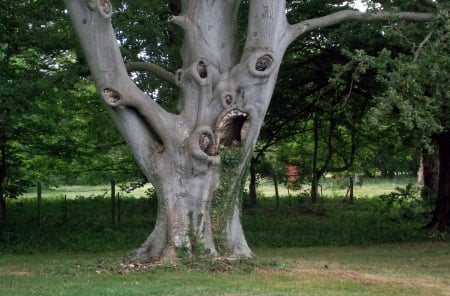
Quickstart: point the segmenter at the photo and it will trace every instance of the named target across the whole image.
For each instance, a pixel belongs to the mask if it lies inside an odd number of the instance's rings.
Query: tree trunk
[[[439,230],[443,231],[448,229],[450,222],[450,162],[450,132],[445,132],[437,137],[437,143],[439,150],[439,177],[438,194],[434,212],[431,222],[426,226],[429,228],[433,228],[435,227]]]
[[[316,203],[318,198],[318,183],[319,179],[318,174],[318,164],[319,134],[319,128],[317,120],[317,114],[314,114],[314,119],[313,123],[314,127],[314,141],[312,167],[312,172],[311,193],[311,197],[312,203]]]
[[[0,178],[0,208],[2,224],[6,225],[8,221],[7,208],[5,192],[6,170],[6,147],[7,146],[2,143],[0,146]]]
[[[257,161],[253,156],[250,162],[250,173],[249,192],[249,202],[250,206],[252,206],[256,205],[257,196],[256,189],[256,169]]]
[[[350,202],[353,203],[354,199],[354,181],[353,176],[349,176],[349,183],[345,198],[346,200],[348,196]]]
[[[278,181],[277,176],[275,170],[273,170],[273,178],[275,193],[276,201],[276,205],[278,209],[280,206],[280,199],[278,185]]]
[[[167,112],[138,88],[129,77],[115,39],[110,21],[112,9],[109,1],[66,0],[67,6],[87,59],[98,90],[119,130],[131,148],[137,161],[157,192],[158,200],[158,215],[154,230],[142,246],[135,251],[135,256],[176,256],[177,251],[184,250],[193,255],[198,248],[207,249],[213,254],[241,256],[253,256],[244,236],[240,220],[241,198],[248,164],[272,95],[281,59],[292,37],[288,32],[284,1],[251,1],[249,9],[248,37],[243,49],[239,49],[240,43],[236,18],[239,1],[181,1],[181,14],[171,17],[170,21],[180,26],[185,32],[181,53],[183,67],[173,75],[152,64],[152,71],[180,88],[179,113],[175,114]]]
[[[436,146],[433,153],[429,153],[428,151],[423,151],[421,156],[420,167],[418,175],[418,179],[419,183],[423,184],[423,188],[421,194],[422,198],[430,204],[434,204],[436,200],[438,194],[439,180],[439,147]]]

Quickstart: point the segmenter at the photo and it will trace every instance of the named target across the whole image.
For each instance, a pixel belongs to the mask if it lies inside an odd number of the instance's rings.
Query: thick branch
[[[424,45],[428,42],[432,35],[432,32],[430,32],[425,38],[418,46],[417,49],[413,50],[414,58],[414,62],[416,62],[419,57],[420,52]]]
[[[126,70],[110,20],[112,9],[110,2],[107,0],[98,1],[88,0],[64,0],[67,7],[77,34],[81,42],[86,58],[97,88],[105,102],[112,107],[124,106],[136,108],[145,117],[146,121],[162,140],[165,140],[165,130],[173,128],[174,124],[173,116],[162,108],[154,101],[144,93],[131,81]],[[131,120],[126,116],[135,116],[134,110],[128,113],[123,109],[120,116],[118,111],[116,117],[121,116],[120,122]]]
[[[286,37],[290,43],[303,34],[316,29],[331,26],[342,23],[342,22],[351,20],[364,21],[382,21],[403,20],[417,22],[423,22],[430,21],[433,15],[432,13],[401,12],[395,13],[388,12],[368,13],[352,10],[344,10],[321,17],[303,21],[299,23],[290,26],[289,33]]]
[[[286,9],[285,0],[270,1],[268,0],[254,0],[250,2],[249,13],[248,30],[245,48],[246,50],[251,51],[256,48],[266,50],[268,49],[275,50],[279,45],[280,38],[285,34],[288,24],[286,17]]]
[[[146,72],[150,72],[154,74],[168,82],[175,85],[176,83],[173,74],[172,74],[163,68],[155,64],[147,62],[130,62],[126,64],[126,68],[128,72],[138,71],[139,72],[141,71]]]
[[[188,66],[200,59],[204,59],[213,64],[222,71],[227,71],[237,61],[238,45],[238,30],[236,22],[236,18],[240,0],[202,1],[192,1],[182,0],[182,11],[180,15],[170,17],[169,20],[181,27],[184,31],[184,39],[182,47],[181,54],[184,66]]]

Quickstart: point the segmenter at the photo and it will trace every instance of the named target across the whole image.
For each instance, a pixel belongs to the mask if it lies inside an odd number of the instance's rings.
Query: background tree
[[[382,31],[385,25],[378,23],[347,22],[347,23],[310,32],[307,38],[298,39],[288,48],[281,69],[278,83],[261,132],[260,141],[256,156],[260,155],[262,148],[271,146],[280,141],[299,141],[303,142],[296,154],[307,160],[308,165],[303,167],[302,172],[308,174],[308,179],[311,183],[311,195],[313,201],[317,200],[317,190],[320,180],[326,172],[338,174],[342,174],[355,169],[357,155],[373,135],[368,135],[363,122],[368,109],[374,104],[374,95],[381,90],[381,85],[375,79],[376,71],[357,72],[356,69],[362,66],[357,63],[351,63],[348,53],[356,49],[362,49],[375,55],[391,42],[383,36]],[[313,2],[294,2],[289,5],[289,17],[292,22],[298,21],[303,17],[313,17],[318,10],[330,14],[342,8],[329,5],[326,1],[315,1]]]
[[[64,20],[62,12],[62,6],[48,1],[41,3],[27,3],[21,1],[17,2],[1,2],[0,7],[0,22],[3,29],[0,35],[0,150],[0,207],[4,223],[7,219],[6,198],[16,198],[29,184],[30,180],[26,178],[26,171],[23,166],[25,158],[22,152],[31,153],[30,147],[35,135],[42,130],[33,129],[24,122],[30,119],[37,106],[35,98],[52,87],[52,74],[55,69],[58,59],[65,59],[63,34],[56,34],[59,30],[63,30],[60,20]],[[48,39],[57,36],[58,38]]]
[[[413,31],[411,25],[393,29],[387,32],[394,38],[402,41],[405,48],[409,48],[409,54],[396,54],[384,51],[375,59],[362,55],[362,59],[378,69],[380,79],[387,87],[386,92],[379,99],[379,103],[373,111],[380,119],[393,115],[403,127],[415,136],[420,147],[429,157],[433,155],[439,159],[439,175],[433,173],[436,168],[427,166],[432,172],[429,174],[439,176],[437,180],[429,180],[425,185],[431,194],[435,193],[436,205],[432,220],[428,227],[436,227],[441,230],[447,229],[449,220],[449,171],[448,167],[449,133],[448,97],[450,92],[448,88],[448,71],[450,66],[448,43],[449,21],[447,4],[437,5],[439,12],[434,20],[425,26],[416,27]],[[437,190],[433,190],[433,184],[438,184]]]
[[[119,139],[116,131],[112,128],[110,120],[96,94],[96,90],[89,76],[89,71],[81,55],[76,52],[81,50],[72,34],[63,3],[52,1],[29,2],[25,1],[0,2],[0,22],[3,29],[0,36],[0,202],[2,225],[7,221],[7,200],[18,196],[38,181],[48,185],[101,182],[116,178],[120,180],[142,177],[123,141]]]

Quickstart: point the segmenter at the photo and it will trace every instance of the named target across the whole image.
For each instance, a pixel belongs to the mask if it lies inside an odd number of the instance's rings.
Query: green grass
[[[395,244],[378,245],[367,247],[317,247],[311,248],[255,249],[259,262],[252,271],[239,271],[224,273],[214,273],[203,270],[191,270],[184,268],[161,267],[144,271],[135,271],[124,274],[118,273],[118,258],[124,254],[120,252],[84,253],[61,253],[26,255],[6,255],[0,257],[0,291],[2,295],[173,295],[428,295],[450,295],[450,249],[448,243],[433,243]]]

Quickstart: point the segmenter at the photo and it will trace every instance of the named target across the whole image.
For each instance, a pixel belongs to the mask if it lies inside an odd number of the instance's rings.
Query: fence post
[[[111,180],[111,219],[112,225],[114,225],[116,220],[116,201],[115,184],[115,180]]]
[[[121,220],[121,213],[122,215],[121,206],[121,199],[118,191],[117,193],[117,199],[118,215],[118,222],[122,221]]]
[[[37,225],[39,229],[40,229],[42,225],[41,214],[42,195],[42,186],[41,182],[37,182]]]
[[[64,223],[66,223],[68,219],[68,211],[67,198],[67,194],[65,194],[64,197],[64,213],[63,215]]]

